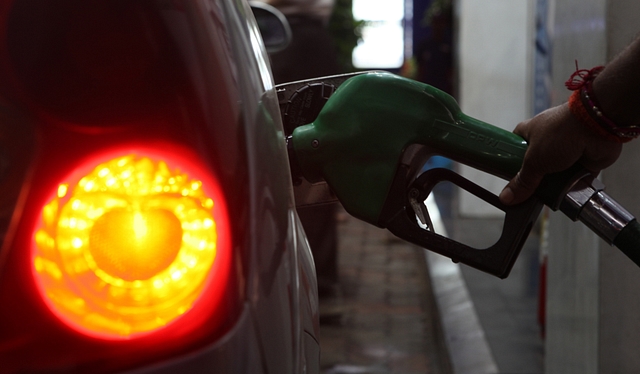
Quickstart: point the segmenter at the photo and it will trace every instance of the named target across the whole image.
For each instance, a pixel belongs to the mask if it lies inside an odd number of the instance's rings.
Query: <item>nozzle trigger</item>
[[[424,200],[418,201],[417,199],[420,195],[420,191],[414,188],[410,190],[408,195],[410,204],[415,214],[419,219],[421,224],[425,226],[430,231],[435,232],[433,223],[432,222],[428,211],[424,203]]]

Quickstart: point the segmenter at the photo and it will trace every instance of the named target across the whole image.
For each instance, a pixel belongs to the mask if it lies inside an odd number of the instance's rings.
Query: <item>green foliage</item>
[[[337,57],[339,65],[344,73],[356,70],[353,66],[352,61],[352,54],[353,50],[361,39],[361,31],[364,21],[358,21],[353,18],[352,7],[352,0],[336,0],[332,16],[329,25],[329,29],[332,35],[337,52]]]

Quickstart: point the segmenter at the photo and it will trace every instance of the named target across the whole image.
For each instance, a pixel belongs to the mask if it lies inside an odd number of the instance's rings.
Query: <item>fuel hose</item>
[[[640,266],[640,223],[634,219],[627,224],[619,233],[614,240],[613,244],[618,248],[637,265]]]

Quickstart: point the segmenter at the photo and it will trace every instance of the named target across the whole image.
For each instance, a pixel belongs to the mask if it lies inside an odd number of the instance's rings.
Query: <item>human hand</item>
[[[578,161],[595,176],[603,169],[614,163],[620,155],[622,144],[608,140],[588,128],[572,115],[567,103],[549,109],[517,125],[514,133],[524,138],[529,144],[525,154],[522,167],[518,174],[508,183],[499,196],[501,202],[507,205],[512,205],[520,203],[530,197],[546,174],[562,171],[567,169]]]

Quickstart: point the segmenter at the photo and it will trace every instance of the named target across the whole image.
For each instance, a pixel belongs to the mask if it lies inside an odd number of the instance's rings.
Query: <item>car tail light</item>
[[[39,157],[26,203],[10,247],[3,246],[4,261],[0,275],[0,372],[63,370],[70,365],[77,365],[74,371],[108,372],[186,352],[214,342],[234,325],[242,301],[233,264],[231,225],[226,194],[211,169],[199,162],[197,153],[170,142],[160,142],[153,146],[110,147],[83,155],[74,152],[73,161],[59,163],[50,152],[58,148],[54,146],[44,152],[52,157]],[[50,137],[55,127],[44,131]],[[95,364],[108,359],[108,364]]]
[[[196,351],[221,339],[235,325],[243,309],[244,232],[248,226],[246,182],[248,175],[237,99],[224,37],[192,36],[189,32],[212,32],[203,26],[188,30],[188,17],[200,13],[169,2],[108,0],[17,0],[0,4],[0,203],[0,235],[6,231],[0,251],[0,372],[81,372],[102,373],[130,369]],[[7,131],[14,128],[33,130]]]
[[[216,219],[212,208],[224,205],[224,199],[215,183],[205,173],[176,160],[174,155],[150,155],[142,150],[128,153],[110,154],[104,160],[92,159],[53,187],[52,196],[43,207],[33,234],[32,260],[35,279],[42,297],[52,312],[71,327],[87,335],[110,339],[125,339],[156,331],[173,322],[189,311],[204,291],[207,283],[218,283],[221,288],[226,283],[224,266],[214,268],[215,263],[228,261],[227,246],[218,244],[218,229],[226,227],[226,212],[221,208]]]

